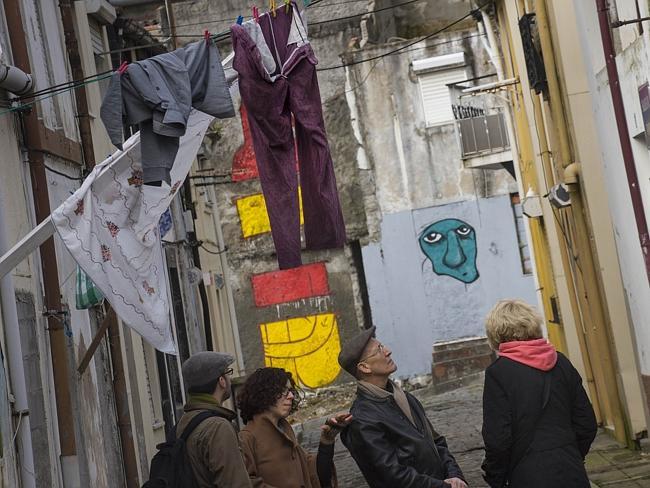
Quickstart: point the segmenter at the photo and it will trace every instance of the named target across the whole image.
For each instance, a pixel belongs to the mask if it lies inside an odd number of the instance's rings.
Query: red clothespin
[[[211,38],[210,32],[208,30],[204,30],[204,38],[207,44],[209,45],[210,41],[210,36]]]
[[[117,71],[121,76],[128,68],[128,62],[124,60],[117,70]]]
[[[255,22],[259,23],[259,11],[257,7],[256,6],[252,6],[252,12]]]

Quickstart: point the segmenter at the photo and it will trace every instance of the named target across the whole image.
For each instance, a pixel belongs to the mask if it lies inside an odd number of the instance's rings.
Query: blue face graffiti
[[[449,276],[465,283],[472,283],[480,276],[476,266],[477,248],[475,231],[471,226],[462,220],[454,219],[444,219],[430,225],[420,234],[419,243],[423,252],[432,263],[433,270],[436,274]]]

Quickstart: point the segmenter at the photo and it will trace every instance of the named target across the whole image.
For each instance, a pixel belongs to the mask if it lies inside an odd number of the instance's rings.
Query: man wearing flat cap
[[[350,411],[353,417],[351,424],[341,433],[341,439],[352,455],[371,488],[467,488],[461,469],[447,447],[446,440],[433,429],[420,402],[393,382],[390,377],[397,369],[389,348],[375,338],[375,326],[359,334],[343,346],[339,356],[339,365],[358,380],[357,395]]]
[[[194,417],[203,412],[209,411],[214,414],[200,422],[187,439],[186,451],[199,488],[227,487],[232,488],[251,488],[251,483],[243,461],[236,432],[232,422],[236,417],[236,413],[221,405],[230,397],[232,368],[229,366],[235,361],[232,355],[218,352],[206,351],[195,354],[185,361],[182,366],[183,377],[187,393],[187,402],[184,407],[184,413],[177,425],[176,434],[178,438]]]

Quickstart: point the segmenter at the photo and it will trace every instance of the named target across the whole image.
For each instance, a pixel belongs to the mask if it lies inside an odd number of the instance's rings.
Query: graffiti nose
[[[447,248],[443,259],[443,263],[450,268],[456,268],[460,266],[465,262],[466,258],[460,245],[459,239],[455,232],[452,231],[447,234]]]

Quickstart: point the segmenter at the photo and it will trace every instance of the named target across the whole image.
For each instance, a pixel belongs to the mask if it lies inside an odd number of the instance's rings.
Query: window
[[[466,80],[464,53],[456,53],[413,61],[412,67],[418,78],[426,125],[431,126],[448,123],[454,120],[452,105],[449,89],[447,85]]]
[[[515,193],[511,195],[511,203],[512,205],[519,248],[520,257],[522,266],[522,270],[525,275],[533,274],[533,266],[526,234],[524,216],[519,194]]]

